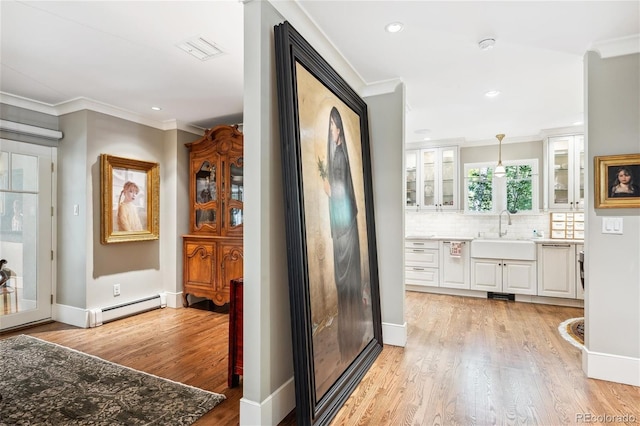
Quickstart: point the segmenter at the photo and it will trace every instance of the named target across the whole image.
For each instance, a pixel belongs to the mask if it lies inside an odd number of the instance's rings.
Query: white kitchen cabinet
[[[410,285],[429,287],[438,287],[439,283],[439,254],[440,250],[438,241],[430,240],[409,239],[405,241],[405,284]]]
[[[470,286],[472,290],[518,294],[536,295],[536,261],[496,259],[471,258],[471,284]]]
[[[440,252],[440,287],[449,288],[466,289],[470,289],[470,248],[468,242],[461,242],[462,248],[460,255],[458,256],[451,254],[451,241],[441,241]]]
[[[564,298],[576,298],[576,270],[577,258],[575,244],[565,243],[544,243],[537,246],[538,253],[537,257],[538,265],[538,282],[537,295],[542,296]]]
[[[458,146],[444,147],[406,150],[405,159],[406,174],[405,178],[406,190],[405,206],[410,209],[417,210],[430,210],[439,211],[459,209],[458,190]]]
[[[583,210],[584,206],[584,135],[569,135],[549,137],[547,141],[548,162],[548,178],[547,201],[549,209]]]

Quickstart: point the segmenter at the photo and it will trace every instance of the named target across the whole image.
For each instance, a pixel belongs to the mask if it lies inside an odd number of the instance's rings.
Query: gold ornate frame
[[[640,154],[624,154],[622,155],[600,156],[594,157],[595,197],[594,208],[640,208]],[[630,171],[632,177],[631,184],[635,186],[635,190],[634,195],[619,197],[612,196],[611,191],[617,172],[620,167],[623,167]]]
[[[159,240],[159,163],[154,163],[118,157],[102,153],[100,157],[101,171],[101,243],[105,244],[136,241]],[[124,189],[124,184],[127,180],[134,182],[139,189],[138,205],[135,210],[140,221],[141,229],[135,230],[120,230],[117,218],[119,210],[120,199],[119,195]]]

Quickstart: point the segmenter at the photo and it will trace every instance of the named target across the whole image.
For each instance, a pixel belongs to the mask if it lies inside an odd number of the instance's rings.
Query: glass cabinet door
[[[231,164],[230,169],[230,191],[229,214],[229,223],[232,228],[240,225],[243,223],[243,211],[242,207],[244,194],[243,181],[243,168],[234,164]]]
[[[405,207],[414,207],[421,210],[433,210],[437,211],[448,210],[454,210],[458,208],[457,168],[458,146],[451,146],[409,150],[405,152],[405,178],[406,190]]]
[[[437,190],[436,186],[437,180],[437,162],[436,151],[432,150],[424,150],[422,153],[422,183],[421,187],[422,193],[422,206],[427,207],[435,207],[437,198]]]
[[[456,165],[456,148],[447,148],[441,150],[441,180],[442,184],[440,204],[444,208],[453,209],[457,208],[457,204]]]
[[[416,186],[418,178],[417,175],[418,151],[407,151],[405,155],[405,168],[406,190],[406,194],[405,207],[416,207],[418,204]]]
[[[554,138],[550,145],[551,162],[552,190],[552,204],[557,207],[569,207],[569,193],[570,189],[569,174],[569,148],[570,142],[569,138]]]
[[[217,211],[216,207],[218,198],[217,181],[217,165],[210,161],[204,161],[196,173],[195,182],[195,190],[194,199],[196,200],[195,213],[195,225],[196,229],[200,229],[203,225],[215,226],[217,218]]]
[[[583,209],[584,201],[584,139],[583,135],[568,135],[570,136],[550,137],[548,143],[549,157],[549,189],[548,193],[549,199],[549,208],[562,209]]]

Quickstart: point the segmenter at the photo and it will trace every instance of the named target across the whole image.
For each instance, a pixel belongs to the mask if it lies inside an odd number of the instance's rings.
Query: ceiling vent
[[[200,60],[203,61],[222,55],[224,53],[216,44],[205,39],[199,36],[193,38],[177,44],[176,46]]]

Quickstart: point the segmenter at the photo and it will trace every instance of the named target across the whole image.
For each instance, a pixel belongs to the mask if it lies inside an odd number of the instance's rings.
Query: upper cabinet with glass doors
[[[192,176],[190,180],[190,234],[206,234],[222,236],[243,236],[243,204],[244,198],[243,175],[243,134],[234,126],[217,126],[209,131],[205,136],[194,142],[186,144],[190,151],[190,168]]]
[[[457,182],[458,156],[458,147],[440,147],[423,149],[407,150],[405,155],[406,175],[406,191],[405,206],[411,210],[432,210],[436,211],[453,210],[458,210],[458,186]]]
[[[548,138],[548,209],[582,210],[584,206],[584,135],[569,135],[567,136],[556,136]]]

